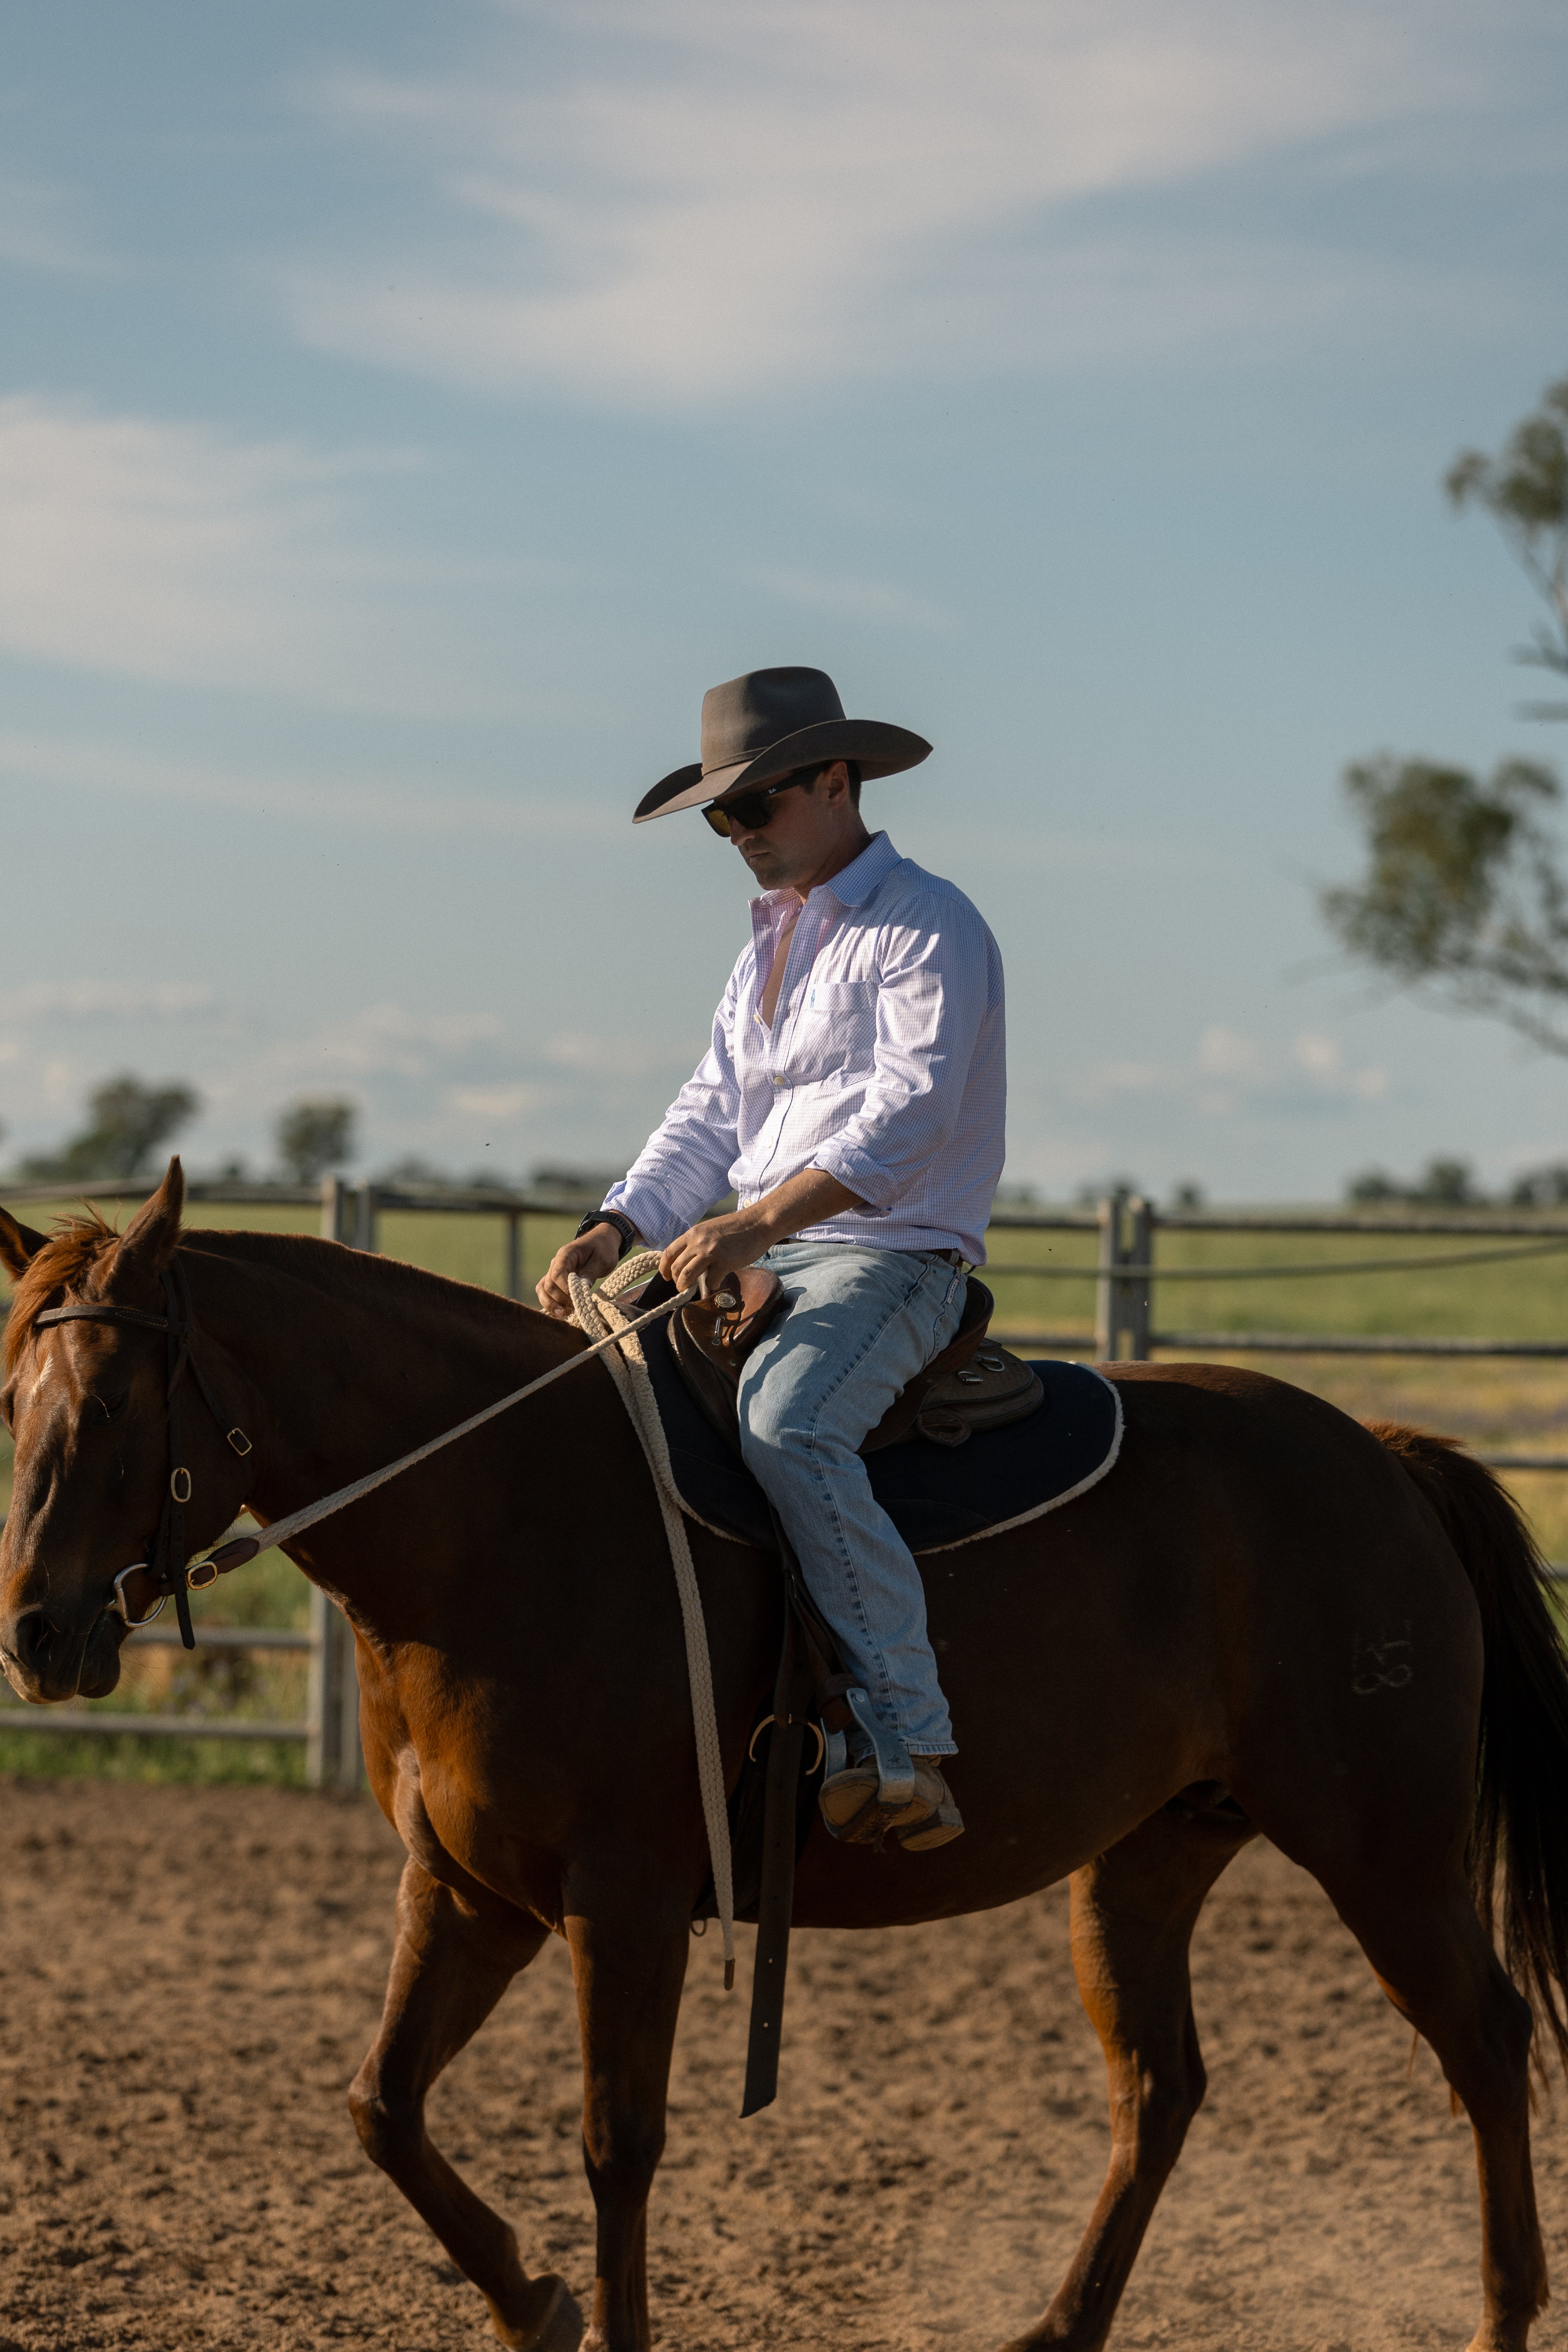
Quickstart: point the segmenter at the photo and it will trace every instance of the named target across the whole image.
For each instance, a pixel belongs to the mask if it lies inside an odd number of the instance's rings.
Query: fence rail
[[[1321,1332],[1156,1330],[1152,1320],[1152,1290],[1159,1279],[1297,1279],[1396,1270],[1397,1259],[1226,1268],[1161,1267],[1156,1255],[1160,1233],[1267,1233],[1482,1236],[1528,1241],[1527,1251],[1458,1252],[1406,1263],[1430,1269],[1523,1255],[1549,1255],[1568,1246],[1568,1220],[1483,1215],[1465,1219],[1375,1216],[1267,1217],[1189,1213],[1161,1218],[1152,1202],[1121,1191],[1101,1200],[1092,1223],[1098,1236],[1094,1347],[1098,1360],[1148,1360],[1157,1349],[1205,1353],[1288,1353],[1300,1355],[1395,1355],[1416,1357],[1568,1359],[1568,1342]],[[1059,1344],[1063,1335],[1023,1335],[1016,1345]],[[1077,1219],[1073,1230],[1089,1231],[1089,1219]],[[1024,1221],[1015,1211],[1006,1219],[1016,1228]],[[1059,1279],[1068,1269],[1039,1269]]]
[[[310,1663],[305,1715],[298,1719],[252,1718],[207,1713],[132,1712],[63,1706],[0,1706],[0,1734],[8,1730],[97,1736],[158,1736],[303,1744],[309,1785],[357,1790],[363,1782],[363,1761],[358,1731],[358,1689],[352,1634],[342,1614],[324,1594],[312,1589],[310,1631],[265,1627],[199,1627],[202,1646],[236,1652],[306,1654]],[[157,1623],[130,1633],[124,1648],[184,1648],[176,1627]]]
[[[1568,1360],[1568,1342],[1310,1332],[1162,1330],[1153,1328],[1150,1295],[1156,1280],[1297,1279],[1466,1265],[1568,1251],[1568,1219],[1483,1213],[1461,1216],[1371,1213],[1157,1213],[1152,1202],[1119,1191],[1089,1211],[1057,1212],[999,1206],[991,1216],[992,1232],[1051,1232],[1097,1236],[1096,1262],[1079,1267],[994,1261],[987,1271],[1011,1278],[1094,1282],[1095,1330],[1007,1332],[1014,1348],[1125,1361],[1146,1360],[1159,1351]],[[310,1660],[306,1715],[297,1721],[61,1709],[0,1709],[0,1728],[303,1742],[310,1784],[357,1788],[363,1777],[353,1639],[342,1613],[319,1592],[312,1592],[310,1632],[242,1627],[203,1630],[203,1643],[233,1650],[304,1651]],[[591,1195],[557,1191],[465,1190],[349,1181],[331,1176],[320,1187],[192,1181],[186,1197],[203,1206],[313,1208],[323,1237],[374,1252],[384,1212],[500,1217],[505,1223],[502,1290],[522,1297],[528,1219],[577,1217],[597,1202]],[[1483,1238],[1529,1244],[1516,1249],[1457,1252],[1436,1257],[1205,1268],[1158,1265],[1157,1239],[1163,1234]],[[153,1190],[143,1180],[110,1179],[89,1184],[40,1183],[4,1189],[6,1203],[59,1200],[64,1192],[105,1201],[141,1201]],[[1568,1453],[1485,1453],[1478,1458],[1500,1470],[1568,1472]],[[174,1628],[153,1627],[132,1638],[153,1647],[179,1643]],[[1568,1581],[1566,1566],[1552,1569],[1552,1577]]]

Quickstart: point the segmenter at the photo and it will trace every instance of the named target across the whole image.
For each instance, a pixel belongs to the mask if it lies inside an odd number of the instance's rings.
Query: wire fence
[[[1096,1361],[1148,1361],[1160,1353],[1194,1354],[1568,1360],[1568,1339],[1263,1329],[1211,1330],[1156,1328],[1152,1312],[1155,1283],[1298,1280],[1457,1268],[1568,1255],[1568,1220],[1486,1213],[1463,1215],[1332,1213],[1284,1215],[1212,1213],[1160,1213],[1152,1202],[1121,1190],[1102,1198],[1093,1212],[1051,1213],[1005,1209],[994,1214],[991,1231],[1052,1231],[1097,1236],[1093,1268],[990,1260],[987,1276],[1095,1282],[1095,1327],[1091,1341],[1079,1333],[1043,1330],[1008,1331],[1009,1344],[1023,1350],[1092,1353]],[[1501,1241],[1509,1245],[1372,1258],[1268,1261],[1236,1265],[1189,1265],[1160,1261],[1159,1240],[1166,1234],[1326,1235],[1356,1234]],[[1494,1469],[1568,1471],[1568,1454],[1511,1452],[1479,1454]]]
[[[1008,1345],[1023,1352],[1087,1356],[1099,1362],[1151,1360],[1158,1352],[1568,1360],[1568,1340],[1273,1330],[1184,1330],[1155,1328],[1152,1304],[1156,1283],[1285,1281],[1478,1266],[1568,1255],[1568,1220],[1498,1213],[1425,1214],[1160,1213],[1145,1198],[1120,1190],[1082,1213],[998,1208],[990,1233],[1052,1232],[1096,1236],[1093,1265],[1054,1265],[994,1257],[985,1269],[991,1278],[1094,1282],[1094,1332],[1007,1329]],[[214,1713],[131,1713],[100,1709],[0,1707],[0,1729],[298,1742],[305,1748],[306,1777],[312,1785],[355,1788],[363,1780],[352,1633],[334,1604],[312,1592],[310,1629],[203,1628],[203,1643],[237,1651],[297,1651],[310,1660],[305,1716],[279,1721]],[[560,1190],[519,1192],[352,1182],[333,1177],[319,1187],[192,1181],[186,1197],[197,1205],[311,1211],[322,1236],[363,1250],[377,1251],[383,1214],[411,1212],[503,1221],[502,1291],[523,1297],[529,1220],[579,1218],[596,1199]],[[1194,1266],[1159,1261],[1159,1239],[1175,1234],[1311,1235],[1352,1234],[1464,1239],[1471,1247],[1417,1255]],[[1568,1452],[1484,1452],[1477,1458],[1501,1471],[1568,1472]],[[110,1180],[72,1189],[97,1201],[142,1201],[152,1189],[142,1181]],[[7,1188],[7,1205],[60,1199],[58,1183]],[[130,1638],[149,1647],[178,1643],[177,1632],[154,1625]],[[1508,1246],[1477,1248],[1479,1238]],[[1551,1573],[1568,1581],[1568,1565]]]

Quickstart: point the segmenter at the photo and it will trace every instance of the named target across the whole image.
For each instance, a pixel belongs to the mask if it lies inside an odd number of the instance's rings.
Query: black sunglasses
[[[727,839],[731,834],[731,819],[736,819],[743,829],[752,831],[765,828],[774,813],[772,804],[777,795],[814,780],[820,770],[816,766],[798,772],[776,784],[721,803],[715,803],[703,807],[702,814],[715,833]]]

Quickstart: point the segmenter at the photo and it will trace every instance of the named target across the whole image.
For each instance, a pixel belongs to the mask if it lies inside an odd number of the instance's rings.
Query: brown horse
[[[1235,1369],[1123,1367],[1126,1442],[1116,1475],[1056,1515],[927,1562],[929,1607],[963,1750],[956,1772],[969,1834],[930,1855],[841,1848],[815,1830],[796,1880],[801,1926],[884,1927],[1005,1904],[1071,1873],[1074,1961],[1110,2069],[1113,2146],[1107,2181],[1067,2281],[1013,2348],[1102,2345],[1146,2224],[1205,2089],[1188,1984],[1188,1939],[1207,1891],[1247,1838],[1260,1831],[1319,1878],[1400,2011],[1432,2044],[1475,2129],[1482,2209],[1483,2352],[1518,2352],[1547,2291],[1529,2162],[1531,2011],[1568,2048],[1556,2000],[1568,1961],[1568,1682],[1533,1549],[1496,1482],[1437,1439],[1359,1426],[1312,1396]],[[645,2237],[694,1901],[708,1869],[678,1601],[649,1474],[608,1374],[595,1364],[298,1541],[293,1555],[353,1620],[371,1783],[408,1847],[384,2024],[350,2095],[359,2135],[485,2297],[503,2344],[565,2352],[581,2325],[563,2284],[523,2271],[511,2230],[463,2183],[425,2134],[426,2093],[552,1931],[570,1945],[581,2011],[586,2167],[599,2221],[592,2347],[646,2352]],[[166,1476],[163,1343],[140,1326],[89,1319],[37,1327],[45,1307],[79,1298],[161,1311],[160,1273],[178,1249],[212,1396],[255,1440],[242,1464],[205,1410],[186,1405],[187,1535],[212,1541],[245,1502],[266,1522],[378,1465],[584,1345],[580,1335],[499,1297],[317,1240],[240,1233],[181,1237],[178,1164],[122,1238],[86,1220],[43,1242],[0,1213],[0,1253],[18,1281],[6,1339],[5,1413],[16,1434],[16,1498],[0,1552],[0,1636],[13,1684],[37,1701],[111,1690],[123,1626],[105,1610],[115,1572],[145,1554]],[[771,1562],[692,1528],[730,1780],[771,1683],[780,1607]],[[1504,1948],[1518,1990],[1494,1952],[1489,1907],[1500,1868]]]

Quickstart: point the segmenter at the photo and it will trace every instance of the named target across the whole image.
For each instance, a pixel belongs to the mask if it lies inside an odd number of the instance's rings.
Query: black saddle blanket
[[[1045,1391],[1041,1405],[1026,1419],[1004,1428],[973,1433],[958,1447],[944,1447],[918,1437],[867,1456],[873,1492],[912,1551],[955,1546],[1069,1499],[1105,1475],[1117,1459],[1122,1427],[1120,1398],[1111,1384],[1086,1365],[1058,1360],[1034,1363]],[[665,1320],[639,1334],[662,1417],[678,1490],[697,1517],[763,1549],[773,1549],[772,1524],[762,1490],[693,1401],[673,1360]],[[639,1308],[658,1303],[654,1285],[638,1302]]]

